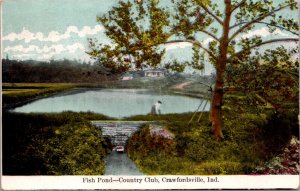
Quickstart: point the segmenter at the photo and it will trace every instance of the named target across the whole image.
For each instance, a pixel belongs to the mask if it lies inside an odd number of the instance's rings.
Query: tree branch
[[[206,52],[214,59],[216,60],[216,56],[210,51],[206,48],[201,45],[202,44],[198,42],[193,40],[188,40],[188,39],[186,40],[174,40],[161,43],[162,44],[168,44],[175,43],[186,42],[197,45],[198,46],[204,50]]]
[[[220,39],[218,38],[213,34],[205,30],[199,29],[199,31],[204,33],[208,35],[214,39],[215,40],[219,42],[220,42]]]
[[[223,23],[220,18],[210,11],[201,1],[202,0],[197,0],[197,1],[202,8],[210,15],[220,24],[223,25]]]
[[[262,42],[258,44],[256,44],[240,51],[231,56],[231,57],[226,61],[231,62],[234,57],[238,57],[240,56],[247,51],[248,51],[254,48],[259,47],[263,45],[274,43],[281,42],[299,42],[299,38],[286,38],[282,39],[275,39]]]
[[[233,8],[231,11],[231,14],[233,12],[247,1],[245,0],[243,0],[234,7]]]
[[[259,22],[255,22],[259,24],[264,24],[268,26],[272,26],[278,28],[282,30],[284,30],[291,33],[295,35],[299,35],[298,34],[297,32],[294,32],[286,28],[280,26],[274,25],[273,24],[261,21]],[[246,22],[242,22],[237,24],[236,24],[230,27],[230,29],[232,29],[240,25],[248,23]]]
[[[254,19],[246,24],[241,28],[234,33],[229,39],[229,43],[231,41],[238,35],[246,29],[255,23],[260,21],[273,14],[276,12],[277,12],[287,7],[297,3],[298,2],[294,2],[278,8],[270,12],[259,17],[255,19]]]

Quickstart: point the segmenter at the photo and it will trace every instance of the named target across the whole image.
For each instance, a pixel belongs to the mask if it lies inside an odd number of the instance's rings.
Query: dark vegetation
[[[82,63],[78,61],[74,60],[73,61],[65,59],[66,60],[52,60],[48,62],[41,62],[32,60],[22,61],[3,59],[2,62],[2,81],[10,83],[100,83],[111,80],[116,77],[109,74],[106,69],[97,64],[86,63]]]
[[[98,114],[88,113],[81,113],[65,112],[58,114],[28,114],[8,113],[4,112],[3,117],[2,133],[3,139],[3,174],[6,175],[102,175],[105,165],[103,159],[110,151],[110,142],[100,137],[101,131],[90,124],[89,120],[96,119],[100,120],[109,118]]]
[[[294,122],[297,120],[297,112],[293,111],[282,113],[274,112],[274,110],[266,109],[258,114],[256,108],[247,104],[247,97],[239,95],[226,96],[223,116],[224,124],[224,141],[216,141],[212,135],[207,113],[205,113],[200,122],[193,122],[188,125],[188,121],[192,118],[192,114],[174,114],[158,116],[137,116],[130,119],[136,120],[160,120],[165,127],[175,135],[174,140],[164,139],[150,134],[147,126],[138,131],[129,141],[127,147],[128,153],[130,157],[139,167],[144,173],[154,175],[167,174],[250,174],[257,167],[281,152],[292,136],[299,136],[298,124]]]
[[[292,138],[289,144],[287,144],[285,148],[281,150],[284,152],[282,152],[275,157],[268,161],[264,164],[262,166],[258,166],[254,171],[253,174],[266,174],[264,175],[273,174],[289,174],[298,175],[300,170],[299,163],[300,142],[298,141],[296,137],[292,137]]]

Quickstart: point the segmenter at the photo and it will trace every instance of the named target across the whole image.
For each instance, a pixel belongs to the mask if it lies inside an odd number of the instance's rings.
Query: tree
[[[241,63],[237,66],[228,66],[226,69],[226,87],[227,91],[236,91],[237,89],[241,92],[247,92],[248,101],[247,104],[257,106],[257,112],[260,112],[260,108],[271,107],[278,113],[288,113],[292,112],[299,113],[298,105],[299,85],[299,76],[298,69],[299,65],[298,61],[292,58],[292,54],[296,52],[293,48],[291,51],[282,46],[280,46],[272,50],[267,50],[262,54],[255,54],[245,62]],[[243,75],[243,78],[239,77]]]
[[[211,38],[207,48],[197,40],[188,40],[199,47],[199,54],[214,65],[216,70],[216,80],[212,97],[210,118],[212,122],[213,132],[217,139],[223,138],[221,127],[221,111],[224,92],[225,78],[226,69],[230,66],[234,67],[242,64],[254,58],[253,52],[264,45],[271,44],[278,42],[285,42],[298,41],[297,34],[298,26],[297,22],[292,19],[283,17],[279,12],[288,9],[295,11],[297,4],[294,0],[290,0],[279,3],[275,3],[270,0],[259,1],[245,0],[224,0],[224,2],[213,3],[212,1],[206,1],[196,0],[194,1],[184,0],[179,2],[175,2],[177,10],[174,16],[178,22],[174,25],[173,30],[176,33],[181,35],[185,38],[179,41],[187,41],[189,36],[204,35]],[[288,32],[296,38],[277,38],[269,40],[263,40],[261,36],[251,36],[243,35],[255,28],[263,26],[267,27],[270,34],[278,33],[278,30]],[[255,58],[257,63],[261,57],[257,56]],[[262,52],[256,51],[255,53],[259,55]],[[196,15],[195,19],[191,20],[192,16]],[[288,60],[290,54],[286,54]]]
[[[146,67],[156,68],[160,63],[165,50],[160,51],[157,46],[153,46],[153,44],[159,44],[166,41],[170,35],[165,30],[165,28],[168,16],[164,10],[158,7],[158,2],[154,0],[148,0],[150,1],[145,1],[134,4],[129,1],[125,2],[121,1],[107,13],[97,18],[97,21],[104,26],[106,30],[105,33],[111,40],[111,45],[98,43],[96,39],[89,39],[89,45],[90,51],[87,52],[92,58],[97,59],[106,67],[110,69],[114,73],[121,73],[126,71],[131,68],[139,69],[148,68]]]
[[[168,21],[172,23],[169,35],[165,35],[165,38],[160,38],[159,41],[154,40],[144,45],[148,47],[155,47],[160,44],[187,42],[193,44],[194,57],[194,61],[191,65],[196,68],[199,67],[199,63],[209,62],[214,65],[216,72],[216,78],[211,103],[210,119],[212,123],[212,131],[217,139],[223,138],[222,129],[222,113],[221,115],[226,78],[226,71],[229,67],[234,70],[234,68],[249,62],[249,60],[259,62],[263,59],[268,65],[273,62],[260,56],[265,50],[259,50],[262,46],[271,44],[275,46],[277,42],[288,43],[298,41],[297,32],[299,27],[296,21],[281,14],[288,10],[295,11],[297,8],[297,3],[293,0],[282,0],[280,3],[269,0],[256,1],[252,0],[226,0],[222,1],[198,0],[171,0],[175,8],[168,10],[172,13]],[[289,33],[289,37],[280,38],[276,37],[272,39],[266,40],[257,35],[249,35],[250,31],[261,27],[265,27],[269,34],[277,34],[283,31]],[[115,28],[112,30],[108,30],[107,35],[114,40],[116,31],[121,31]],[[118,43],[129,44],[130,36],[120,35],[125,39],[121,39]],[[121,18],[125,16],[120,13],[116,19],[121,23],[128,20]],[[285,56],[289,59],[292,54],[284,52],[283,59]],[[178,37],[178,40],[171,40],[172,35]],[[150,17],[150,21],[154,22],[155,17]],[[114,51],[119,52],[117,48],[110,53],[113,55]],[[150,37],[155,40],[156,35]],[[178,66],[178,62],[175,62],[178,68],[183,68]],[[91,49],[94,51],[99,51],[99,49]],[[295,61],[292,65],[298,65]],[[134,22],[129,24],[135,26]],[[162,24],[160,30],[163,31]],[[127,30],[127,34],[132,30]],[[136,5],[142,4],[137,2]]]

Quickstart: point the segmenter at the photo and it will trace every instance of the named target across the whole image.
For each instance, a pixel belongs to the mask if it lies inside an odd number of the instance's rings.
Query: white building
[[[161,69],[147,69],[149,70],[144,70],[144,76],[147,77],[165,77],[165,70]]]

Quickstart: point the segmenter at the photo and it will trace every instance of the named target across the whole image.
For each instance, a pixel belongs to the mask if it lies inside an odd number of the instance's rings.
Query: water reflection
[[[105,170],[104,175],[144,175],[128,157],[126,153],[118,153],[114,151],[112,151],[112,153],[106,157],[105,162],[106,162],[106,166]]]

